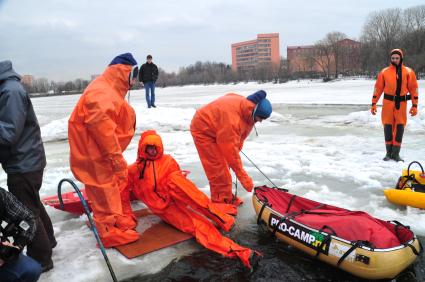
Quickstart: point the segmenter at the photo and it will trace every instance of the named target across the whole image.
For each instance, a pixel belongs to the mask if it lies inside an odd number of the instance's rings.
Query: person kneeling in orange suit
[[[251,178],[244,169],[242,163],[239,153],[242,149],[244,141],[252,130],[254,124],[270,117],[272,111],[272,107],[270,103],[266,98],[266,92],[261,90],[247,97],[231,93],[217,99],[197,110],[191,122],[190,130],[203,167],[209,182],[212,202],[233,204],[237,206],[241,204],[241,200],[232,194],[232,178],[229,170],[229,166],[233,170],[244,188],[250,193],[254,186],[253,182]]]
[[[85,188],[93,211],[94,221],[100,237],[105,247],[111,247],[128,243],[138,240],[139,234],[132,229],[135,227],[133,218],[126,218],[122,211],[120,196],[120,188],[127,185],[127,163],[122,154],[130,142],[134,134],[136,118],[134,111],[124,98],[127,92],[136,81],[137,77],[137,63],[130,53],[125,53],[114,58],[102,75],[90,83],[80,98],[69,120],[68,127],[68,137],[70,148],[70,164],[72,172],[77,179],[85,184]]]
[[[121,192],[123,210],[127,217],[134,217],[130,202],[130,193],[146,204],[153,213],[169,224],[186,233],[192,234],[201,245],[224,256],[232,258],[239,258],[246,267],[251,268],[252,263],[258,259],[259,253],[239,245],[221,234],[212,222],[225,231],[229,231],[234,224],[234,219],[230,214],[235,212],[234,205],[215,204],[190,181],[186,177],[173,157],[164,153],[161,137],[153,130],[148,130],[142,134],[138,147],[137,161],[128,167],[128,184]]]

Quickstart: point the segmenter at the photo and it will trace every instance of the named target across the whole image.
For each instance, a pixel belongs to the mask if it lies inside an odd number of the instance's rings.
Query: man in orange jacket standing
[[[260,254],[248,248],[240,246],[230,239],[222,235],[214,225],[212,221],[222,230],[229,231],[234,224],[234,217],[228,214],[236,212],[235,206],[231,205],[212,203],[208,197],[203,193],[186,177],[173,157],[165,153],[161,137],[153,130],[148,130],[142,134],[139,142],[136,162],[128,168],[128,186],[120,192],[124,214],[134,218],[130,203],[130,193],[147,205],[150,210],[166,222],[182,231],[193,235],[200,244],[209,249],[230,258],[239,258],[246,267],[251,268],[259,259]]]
[[[86,191],[94,214],[94,220],[100,236],[105,247],[111,247],[132,242],[139,238],[138,233],[132,230],[135,226],[133,220],[124,216],[121,205],[120,192],[127,184],[127,164],[122,154],[130,142],[134,134],[136,118],[134,110],[125,100],[125,96],[132,85],[136,82],[138,69],[136,61],[130,53],[125,53],[114,58],[102,75],[95,79],[86,89],[80,98],[69,120],[68,134],[70,147],[70,159],[71,169],[75,177],[85,184]]]
[[[411,68],[404,66],[403,61],[403,52],[399,49],[395,49],[390,52],[391,65],[383,69],[378,75],[372,99],[371,113],[375,115],[377,111],[376,105],[379,100],[383,92],[384,96],[381,119],[384,127],[385,142],[386,146],[386,154],[383,160],[386,161],[392,159],[396,161],[403,161],[399,155],[405,126],[407,121],[407,101],[412,99],[412,106],[409,112],[413,117],[417,114],[418,100],[418,85],[415,73]]]
[[[222,203],[232,203],[236,205],[242,204],[239,199],[234,199],[232,192],[232,179],[229,171],[229,167],[233,170],[244,188],[250,193],[254,186],[252,179],[246,172],[243,167],[239,153],[242,149],[244,141],[251,131],[255,123],[266,119],[271,115],[272,109],[270,102],[266,98],[266,92],[261,90],[247,97],[231,93],[224,96],[198,109],[192,120],[190,128],[193,139],[209,182],[211,193],[211,198],[213,202]]]

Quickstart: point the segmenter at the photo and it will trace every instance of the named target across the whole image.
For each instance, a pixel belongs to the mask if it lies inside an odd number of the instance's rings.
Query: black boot
[[[393,148],[392,144],[386,144],[386,154],[384,158],[382,159],[385,161],[389,161],[392,157],[392,148]]]
[[[392,157],[391,157],[394,161],[398,162],[400,161],[404,162],[404,161],[399,155],[401,147],[399,146],[393,146],[392,149]]]

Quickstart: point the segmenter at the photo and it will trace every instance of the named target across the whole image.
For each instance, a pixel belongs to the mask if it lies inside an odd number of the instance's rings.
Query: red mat
[[[134,211],[139,220],[139,226],[147,223],[152,225],[140,233],[140,239],[130,244],[115,247],[121,254],[130,259],[155,251],[174,245],[192,238],[192,235],[182,232],[161,220],[147,209],[141,209],[143,210]]]

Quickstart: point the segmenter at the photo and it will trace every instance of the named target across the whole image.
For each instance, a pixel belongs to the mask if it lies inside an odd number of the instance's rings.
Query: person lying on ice
[[[241,204],[241,200],[233,196],[232,191],[232,178],[229,170],[229,166],[233,170],[244,188],[250,193],[254,186],[253,181],[244,169],[242,163],[239,153],[242,149],[244,141],[252,130],[254,124],[270,117],[272,111],[272,107],[270,103],[266,98],[266,92],[261,90],[247,97],[231,93],[224,96],[212,102],[197,110],[192,120],[190,127],[191,133],[195,144],[203,167],[208,179],[210,187],[212,201],[218,203],[232,203],[237,206]]]
[[[413,117],[417,114],[418,98],[418,85],[415,73],[411,68],[404,66],[403,61],[403,52],[399,49],[395,49],[390,52],[391,65],[383,69],[378,75],[372,99],[371,114],[376,115],[377,109],[376,105],[383,92],[384,96],[381,119],[384,127],[384,131],[386,150],[386,154],[383,160],[386,161],[392,159],[396,161],[403,161],[399,155],[405,126],[407,121],[407,101],[412,99],[412,106],[409,112]]]
[[[129,52],[115,57],[106,69],[103,74],[90,83],[80,98],[69,120],[68,127],[68,133],[70,149],[70,164],[72,172],[77,179],[85,184],[87,195],[91,203],[95,223],[104,247],[111,247],[128,243],[138,240],[139,234],[132,229],[134,228],[132,218],[128,219],[123,215],[120,197],[120,187],[127,184],[127,163],[122,154],[130,142],[134,134],[136,118],[134,110],[125,99],[127,92],[137,79],[137,63]]]
[[[234,224],[234,218],[227,213],[235,213],[234,205],[218,204],[212,203],[209,198],[198,189],[195,184],[188,180],[173,157],[164,153],[161,137],[153,129],[142,133],[138,146],[137,161],[128,167],[128,184],[121,192],[123,211],[137,222],[130,205],[130,193],[147,205],[150,210],[164,221],[182,231],[193,235],[200,244],[209,249],[230,258],[239,258],[246,267],[251,268],[252,263],[258,260],[260,254],[250,249],[240,246],[220,233],[212,222],[216,223],[218,227],[226,231],[230,230]]]

